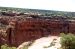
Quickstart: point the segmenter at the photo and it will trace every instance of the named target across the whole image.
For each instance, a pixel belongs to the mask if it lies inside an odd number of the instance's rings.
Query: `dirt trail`
[[[60,37],[56,36],[49,36],[47,37],[43,37],[34,41],[31,46],[28,47],[28,49],[56,49],[61,47],[60,42]],[[21,43],[23,44],[21,45],[16,49],[23,49],[24,46],[30,43],[28,42],[23,42],[25,43]],[[54,45],[51,44],[55,43],[54,44]]]
[[[56,49],[61,47],[60,42],[59,44],[60,40],[60,37],[54,36],[47,36],[49,37],[44,37],[36,40],[28,49]],[[50,45],[53,40],[55,40],[54,43],[55,41],[55,45],[54,46],[50,46]],[[48,46],[49,46],[49,47],[48,48]]]

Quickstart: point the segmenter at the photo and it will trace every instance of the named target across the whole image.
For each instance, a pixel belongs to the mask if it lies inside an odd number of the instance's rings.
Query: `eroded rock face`
[[[26,41],[30,41],[33,40],[46,36],[51,35],[55,35],[55,36],[60,34],[62,32],[67,33],[71,32],[69,33],[75,33],[75,21],[70,21],[66,20],[68,21],[64,20],[62,21],[58,19],[54,19],[50,18],[52,19],[42,18],[44,17],[40,18],[41,17],[37,18],[31,18],[33,17],[29,18],[29,17],[24,18],[20,17],[22,18],[18,17],[10,17],[5,20],[9,20],[6,22],[9,23],[9,24],[6,31],[7,35],[6,39],[8,44],[12,45],[17,46]]]
[[[7,33],[11,34],[10,35],[10,36],[9,40],[12,42],[9,42],[13,45],[19,45],[24,42],[27,41],[29,41],[37,39],[41,37],[47,36],[50,35],[58,35],[62,32],[66,33],[71,32],[75,33],[74,32],[74,28],[75,24],[74,26],[75,22],[71,22],[67,21],[69,22],[65,21],[66,22],[59,21],[55,21],[40,19],[28,19],[24,21],[23,20],[21,21],[11,21],[13,22],[9,25],[14,27],[10,29],[8,29]],[[73,29],[72,30],[72,28],[73,28]]]

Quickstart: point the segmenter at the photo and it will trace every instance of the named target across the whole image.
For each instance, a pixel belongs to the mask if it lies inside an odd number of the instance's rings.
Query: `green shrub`
[[[60,42],[63,49],[75,49],[75,35],[74,35],[70,33],[68,34],[61,34],[61,37]]]
[[[4,45],[3,46],[2,44],[1,49],[18,49],[15,47],[10,47],[6,44]]]

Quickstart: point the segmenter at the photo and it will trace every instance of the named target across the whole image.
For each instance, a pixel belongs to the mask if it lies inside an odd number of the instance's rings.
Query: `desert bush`
[[[15,47],[10,47],[6,44],[4,45],[3,46],[2,44],[1,49],[18,49]]]
[[[60,41],[62,48],[63,49],[75,49],[75,35],[74,35],[70,33],[68,34],[61,34],[61,38]]]

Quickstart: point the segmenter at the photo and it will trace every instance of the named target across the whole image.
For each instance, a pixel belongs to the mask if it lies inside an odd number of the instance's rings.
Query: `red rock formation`
[[[11,26],[12,24],[14,28],[9,29],[7,32],[7,33],[11,33],[11,38],[9,39],[14,46],[15,42],[17,46],[18,45],[22,43],[23,42],[33,40],[44,36],[53,35],[57,35],[62,31],[60,29],[62,26],[59,21],[52,21],[48,20],[47,22],[47,20],[39,19],[29,19],[25,21],[17,21],[10,23]],[[14,25],[14,23],[15,23],[15,24]],[[10,30],[12,31],[9,31]]]
[[[62,20],[50,19],[44,19],[36,18],[38,19],[34,18],[36,19],[32,18],[28,18],[20,20],[22,19],[20,18],[17,20],[10,20],[9,22],[9,26],[10,26],[8,30],[7,31],[7,40],[8,42],[7,43],[11,45],[17,46],[26,41],[34,40],[38,38],[50,35],[58,35],[62,32],[67,33],[75,33],[75,21],[67,21],[69,20],[65,21],[67,20],[60,21]]]

